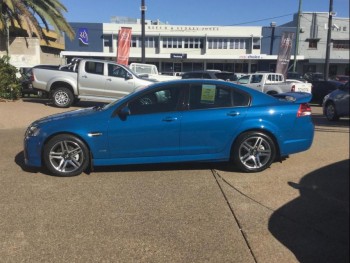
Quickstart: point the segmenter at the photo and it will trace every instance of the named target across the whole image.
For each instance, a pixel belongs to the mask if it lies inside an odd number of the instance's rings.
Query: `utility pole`
[[[329,8],[328,27],[327,39],[326,52],[325,66],[324,73],[324,79],[327,80],[328,80],[329,70],[330,50],[331,44],[331,37],[332,23],[333,9],[333,0],[330,0]]]
[[[272,55],[273,51],[274,38],[275,32],[276,22],[272,22],[270,23],[271,31],[272,31],[271,34],[270,49],[270,55]]]
[[[302,0],[299,0],[298,16],[297,21],[297,27],[295,43],[294,56],[293,68],[293,72],[296,72],[297,70],[297,56],[299,52],[298,50],[299,48],[299,41],[300,27],[301,9],[302,4]]]
[[[146,12],[145,0],[141,0],[141,15],[142,33],[142,45],[141,62],[144,63],[145,63],[145,10]]]

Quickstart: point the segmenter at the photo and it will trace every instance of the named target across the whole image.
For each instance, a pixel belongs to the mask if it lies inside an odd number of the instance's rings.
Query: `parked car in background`
[[[19,80],[21,84],[21,96],[23,97],[31,95],[31,94],[36,95],[37,95],[37,90],[33,89],[31,77],[32,77],[32,68],[28,68],[28,69],[22,72],[21,71],[21,76],[19,79]]]
[[[324,97],[323,103],[322,105],[323,109],[323,113],[327,118],[330,121],[335,121],[339,119],[340,117],[349,116],[349,82],[347,82],[347,83],[341,86]]]
[[[156,66],[152,64],[136,63],[131,63],[129,66],[130,69],[140,77],[148,80],[161,81],[165,81],[177,79],[181,79],[181,77],[174,75],[172,75],[160,74]]]
[[[258,72],[260,73],[248,74],[238,79],[237,83],[271,95],[288,92],[304,92],[311,93],[312,89],[312,85],[310,83],[306,83],[296,80],[289,81],[285,81],[283,74],[277,73],[273,73],[269,72],[265,73]]]
[[[346,82],[350,81],[350,76],[344,75],[336,75],[334,78],[334,80],[342,82],[342,83],[346,83]]]
[[[319,80],[321,81],[313,81],[311,82],[312,86],[312,93],[313,97],[312,98],[312,102],[322,105],[323,100],[326,95],[333,91],[337,89],[341,86],[343,85],[343,83],[338,81],[332,80],[323,81],[325,80]]]
[[[304,82],[306,81],[303,76],[303,75],[297,72],[287,72],[287,74],[286,79],[289,80],[296,80]]]
[[[64,108],[69,107],[75,102],[79,101],[80,99],[85,100],[107,102],[111,102],[128,94],[155,82],[138,77],[132,70],[126,66],[118,64],[112,61],[91,59],[75,59],[72,63],[59,67],[59,69],[43,68],[34,68],[32,82],[33,87],[40,90],[52,100],[55,106]]]
[[[235,81],[238,79],[236,74],[235,73],[231,72],[216,70],[204,70],[202,71],[198,71],[186,72],[181,75],[182,79],[218,79],[228,81]]]
[[[311,109],[308,104],[312,94],[302,93],[282,94],[277,98],[231,82],[203,79],[158,82],[103,107],[94,107],[57,114],[36,121],[27,128],[24,141],[25,165],[37,167],[45,166],[51,174],[59,176],[75,176],[93,166],[180,162],[231,162],[239,169],[245,172],[259,172],[265,170],[276,160],[282,160],[285,156],[307,150],[311,147],[314,136],[314,127],[311,117]]]
[[[319,72],[308,72],[304,74],[304,79],[309,82],[317,81],[321,81],[324,80],[324,74]]]

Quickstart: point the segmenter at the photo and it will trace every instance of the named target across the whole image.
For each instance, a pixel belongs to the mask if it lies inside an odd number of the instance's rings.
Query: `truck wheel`
[[[71,91],[67,88],[61,87],[63,88],[58,88],[53,91],[52,96],[53,102],[56,107],[65,108],[66,108],[72,105],[74,100],[74,97]]]

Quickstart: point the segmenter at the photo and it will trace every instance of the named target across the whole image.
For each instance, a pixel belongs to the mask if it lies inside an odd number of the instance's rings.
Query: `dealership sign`
[[[187,54],[181,53],[171,53],[170,56],[170,58],[175,59],[187,59]]]
[[[80,45],[82,45],[87,46],[88,44],[88,29],[86,28],[79,28],[78,31],[78,37]]]

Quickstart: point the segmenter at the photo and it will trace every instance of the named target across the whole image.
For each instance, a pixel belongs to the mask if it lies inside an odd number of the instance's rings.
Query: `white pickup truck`
[[[129,66],[130,69],[134,72],[140,77],[147,79],[153,80],[158,82],[160,81],[164,81],[178,79],[182,78],[178,76],[163,75],[159,73],[157,68],[156,66],[152,64],[136,63],[131,63]]]
[[[301,92],[312,93],[312,85],[313,84],[299,81],[285,80],[283,74],[275,73],[255,73],[253,74],[248,74],[244,76],[237,80],[237,83],[271,95],[288,92]]]
[[[34,89],[46,93],[52,100],[56,107],[68,107],[80,99],[84,100],[108,102],[121,98],[139,88],[144,87],[154,82],[139,77],[127,67],[111,61],[88,59],[75,59],[72,63],[60,67],[59,69],[33,68],[32,83]]]

